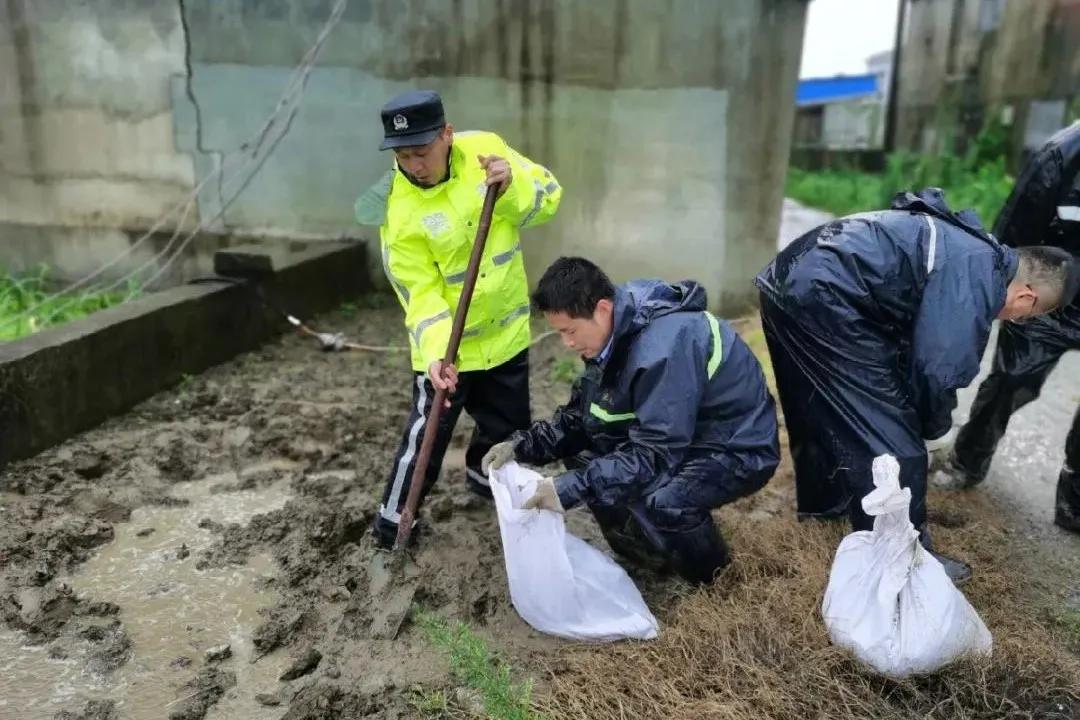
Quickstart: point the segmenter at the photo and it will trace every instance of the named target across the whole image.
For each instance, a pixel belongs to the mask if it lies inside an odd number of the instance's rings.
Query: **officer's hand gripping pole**
[[[401,553],[407,545],[409,540],[432,451],[438,431],[438,427],[445,404],[446,392],[440,389],[436,391],[425,426],[424,435],[412,476],[409,491],[400,517],[394,550]],[[442,367],[455,363],[469,307],[479,272],[479,267],[486,242],[498,189],[498,185],[490,185],[486,193],[460,299],[454,316],[450,338]]]

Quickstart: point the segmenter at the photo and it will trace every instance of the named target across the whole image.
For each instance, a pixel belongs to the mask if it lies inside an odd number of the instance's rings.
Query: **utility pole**
[[[897,0],[897,19],[886,112],[883,148],[886,155],[896,150],[896,133],[899,79],[902,53],[902,44],[907,5],[908,0]]]

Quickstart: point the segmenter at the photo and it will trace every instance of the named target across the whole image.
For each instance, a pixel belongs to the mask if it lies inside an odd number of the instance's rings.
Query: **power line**
[[[300,75],[296,98],[297,102],[289,112],[282,130],[271,142],[266,153],[256,161],[255,156],[267,136],[266,132],[262,133],[251,159],[255,164],[254,169],[249,173],[235,193],[223,204],[215,215],[206,224],[211,225],[223,216],[239,196],[244,192],[283,138],[287,135],[298,112],[315,59],[330,30],[343,13],[347,0],[339,0],[339,4],[331,15],[331,19],[306,57],[311,57],[304,65],[304,72]],[[179,247],[154,275],[141,286],[139,291],[150,286],[180,257],[186,248],[197,236],[198,227],[183,241]],[[264,130],[270,130],[269,125]]]
[[[246,158],[242,169],[228,179],[230,183],[254,163],[254,167],[230,199],[222,204],[213,217],[199,222],[153,276],[138,289],[146,288],[161,276],[175,261],[200,232],[215,223],[244,191],[290,129],[300,106],[310,74],[324,43],[344,13],[348,0],[338,0],[315,41],[292,72],[274,109],[260,129],[239,146],[239,151],[246,155],[250,147],[250,156]],[[65,288],[44,298],[29,308],[0,322],[0,328],[5,328],[28,317],[53,301],[83,286],[132,253],[157,232],[178,209],[184,208],[182,216],[164,249],[149,260],[106,287],[103,291],[108,291],[130,280],[169,253],[200,193],[209,182],[224,175],[230,164],[240,160],[242,156],[228,159],[202,179],[187,197],[158,219],[150,229],[127,249],[93,272]],[[270,144],[266,153],[261,158],[257,157],[271,132],[290,104],[292,104],[283,127]],[[54,309],[45,322],[47,323],[72,304],[74,299]]]

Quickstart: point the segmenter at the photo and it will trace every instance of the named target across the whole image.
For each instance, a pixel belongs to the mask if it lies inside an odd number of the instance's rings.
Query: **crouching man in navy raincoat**
[[[861,499],[873,488],[871,466],[875,456],[890,453],[900,462],[902,483],[911,489],[910,517],[928,549],[926,486],[928,454],[951,440],[956,391],[975,379],[994,318],[1017,323],[1070,303],[1079,281],[1071,254],[1055,247],[1006,247],[984,231],[973,213],[950,211],[939,189],[897,195],[891,210],[854,215],[825,224],[794,241],[755,279],[761,293],[763,322],[793,455],[799,516],[831,517],[848,515],[855,530],[872,529],[872,519],[862,512]],[[970,566],[937,554],[954,581],[970,578]]]
[[[689,280],[675,285],[644,279],[616,288],[595,264],[580,258],[561,258],[548,268],[533,295],[533,303],[560,334],[565,346],[582,354],[587,368],[575,384],[569,401],[549,421],[540,421],[489,451],[483,469],[496,468],[513,459],[540,466],[562,459],[568,471],[554,478],[545,478],[524,506],[561,512],[581,503],[588,505],[612,549],[625,559],[659,570],[673,569],[691,582],[706,583],[729,562],[728,550],[711,515],[712,509],[759,490],[773,474],[779,461],[778,432],[774,403],[756,358],[728,324],[707,313],[705,290]]]

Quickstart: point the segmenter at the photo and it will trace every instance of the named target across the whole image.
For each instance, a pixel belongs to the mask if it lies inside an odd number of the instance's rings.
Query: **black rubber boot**
[[[1067,465],[1060,473],[1056,491],[1055,514],[1054,523],[1064,529],[1074,532],[1080,533],[1080,473],[1073,472]]]
[[[377,514],[372,527],[372,537],[377,548],[383,550],[392,550],[397,539],[398,526]],[[416,544],[418,537],[426,532],[426,527],[418,519],[414,524],[409,540],[408,546],[412,547]]]
[[[692,530],[684,532],[676,532],[662,531],[663,538],[674,562],[675,568],[681,577],[694,584],[710,584],[716,574],[730,563],[729,550],[714,521],[710,518]]]
[[[489,501],[493,502],[493,494],[490,486],[490,482],[485,478],[484,482],[480,482],[477,478],[484,477],[479,468],[467,468],[466,473],[466,483],[470,492],[477,496]]]
[[[926,551],[941,563],[947,575],[954,584],[959,585],[965,583],[973,577],[973,570],[972,566],[964,562],[936,552],[933,548],[933,543],[927,525],[924,523],[917,528],[920,534],[919,541]]]
[[[941,563],[949,579],[956,585],[962,584],[970,580],[973,575],[973,571],[972,566],[964,562],[941,554],[933,551],[928,552]]]
[[[592,506],[590,508],[605,539],[615,555],[623,562],[640,569],[663,575],[671,571],[669,554],[656,537],[650,538],[643,528],[639,519],[628,508],[620,507]]]
[[[935,485],[946,489],[957,490],[971,489],[984,481],[986,475],[973,472],[965,466],[953,449],[948,455],[942,467],[938,468],[937,472],[942,473],[949,479],[945,483],[939,477],[935,477]]]

